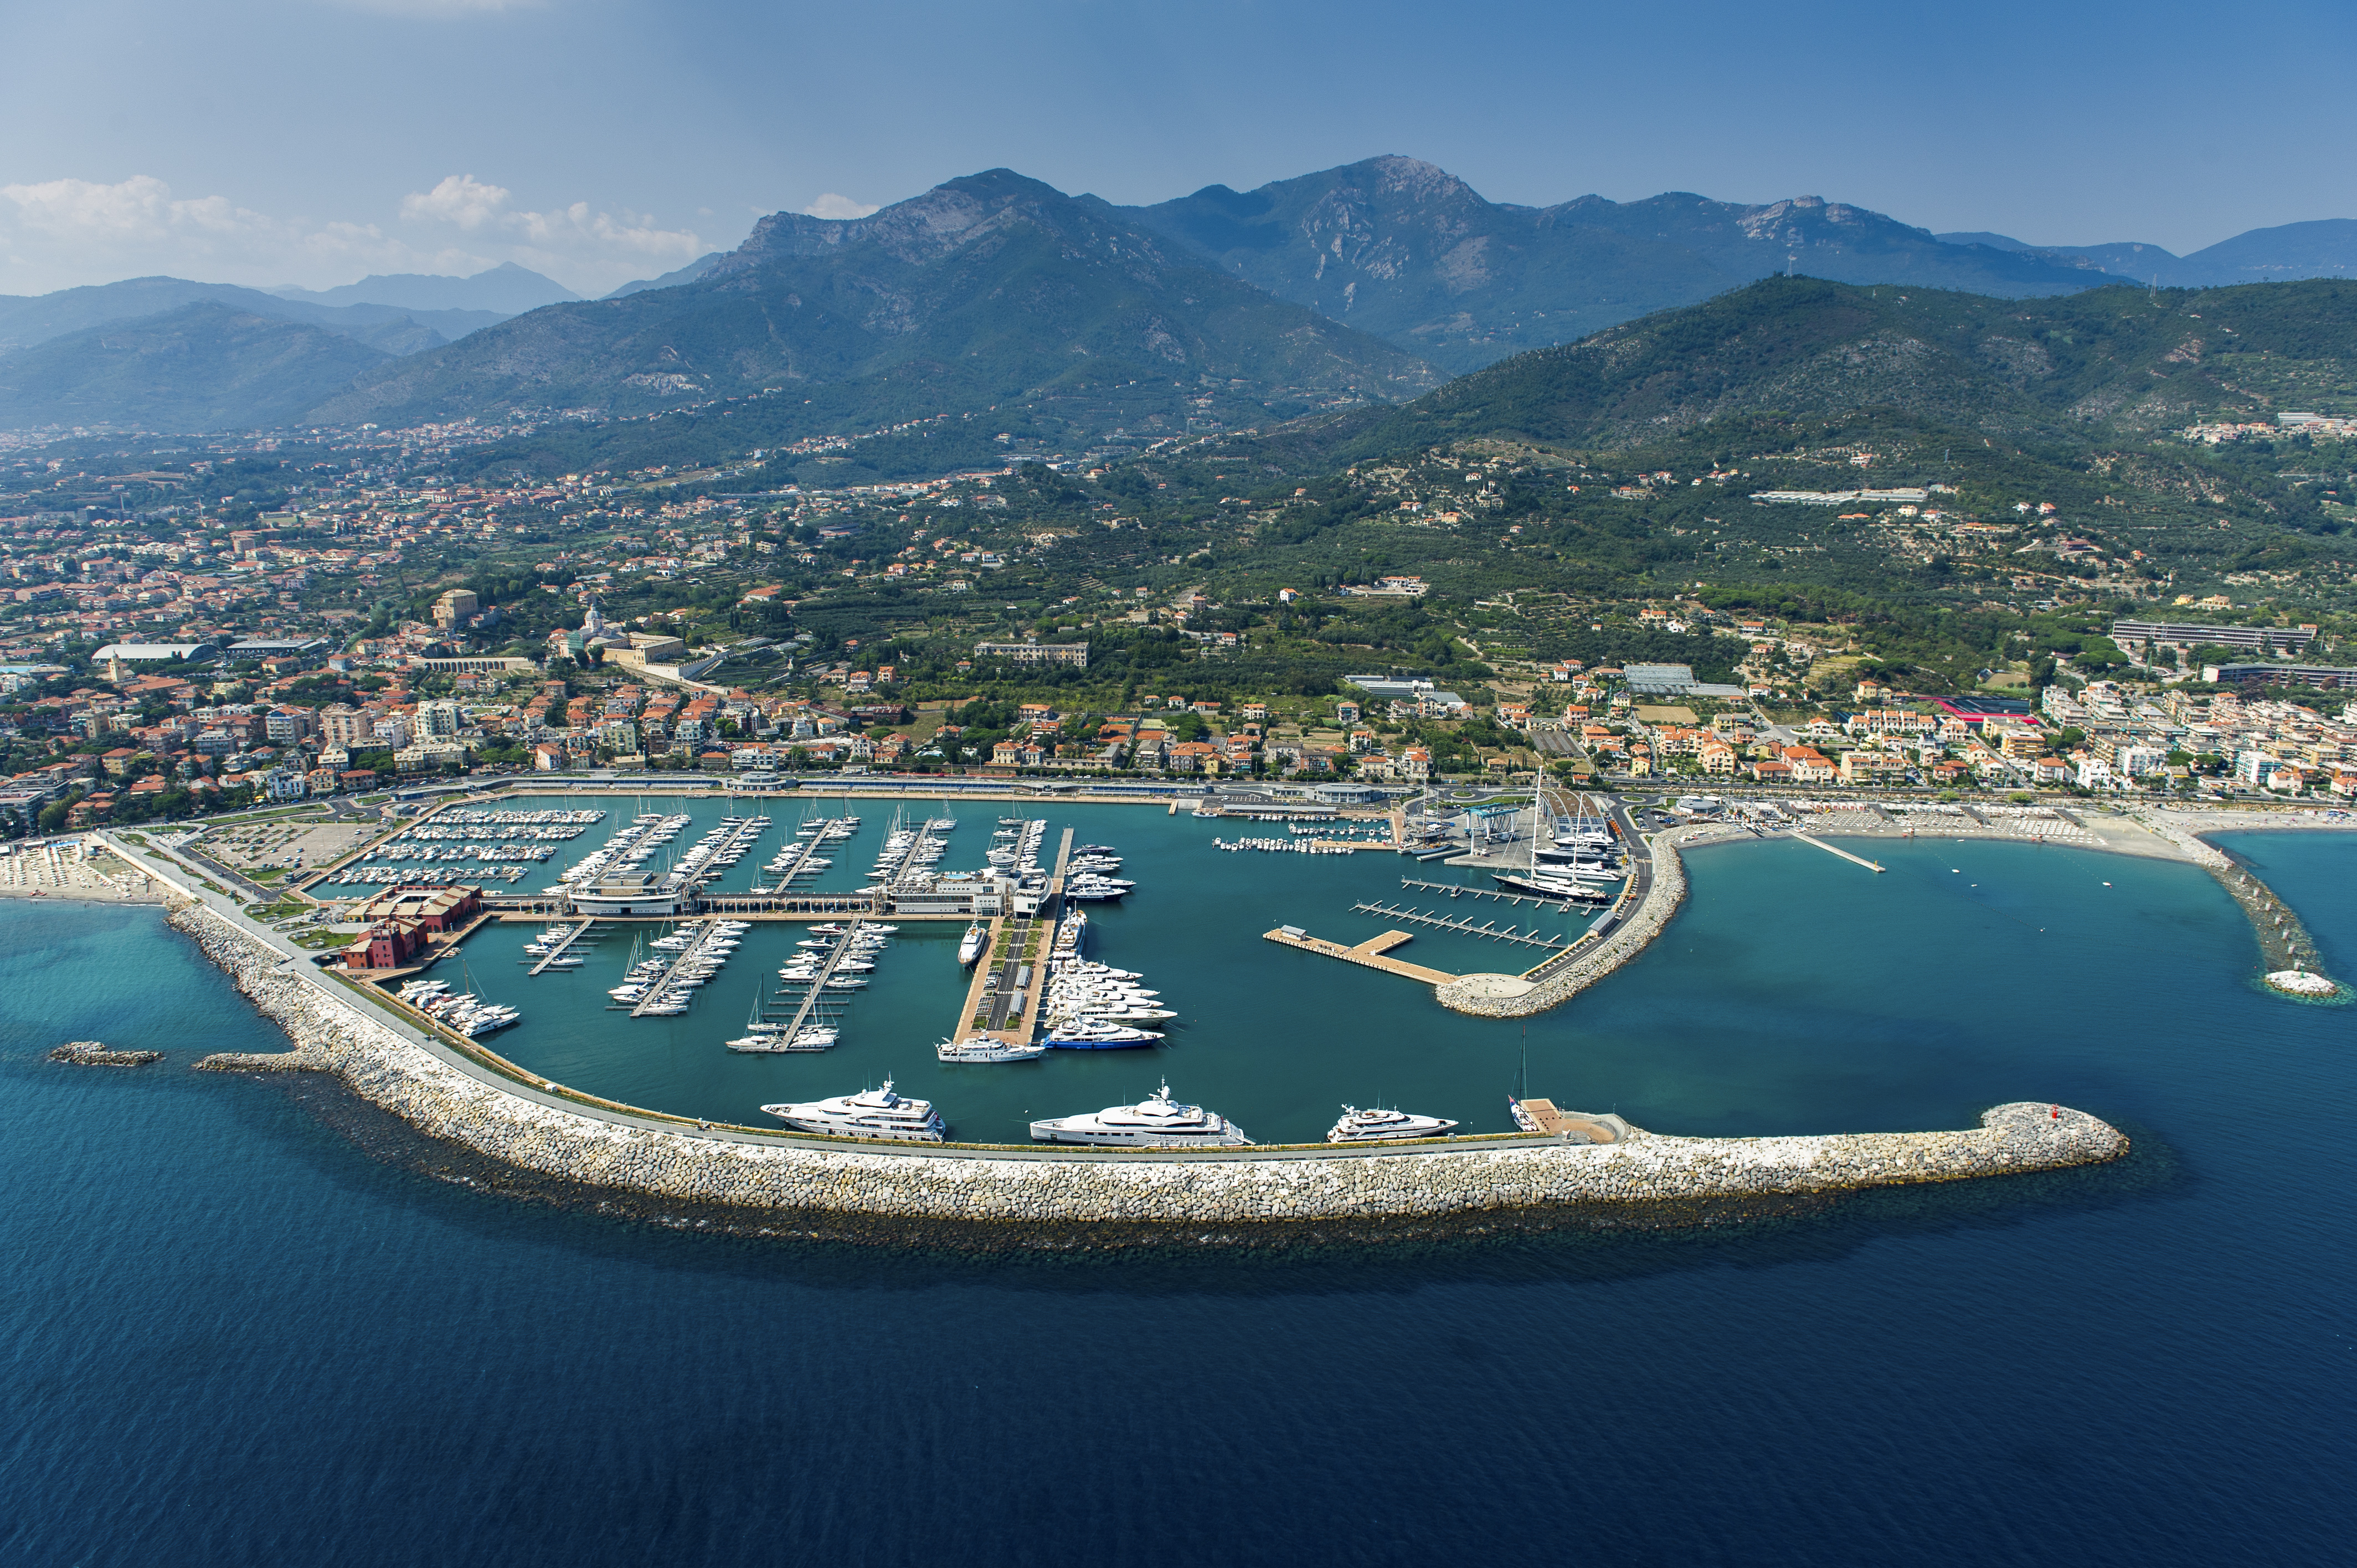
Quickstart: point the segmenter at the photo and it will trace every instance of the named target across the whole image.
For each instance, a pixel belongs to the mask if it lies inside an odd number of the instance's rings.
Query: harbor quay
[[[1976,1128],[1928,1133],[1716,1139],[1663,1136],[1615,1122],[1610,1143],[1575,1143],[1565,1137],[1472,1137],[1383,1148],[1314,1145],[1224,1150],[1088,1149],[867,1144],[719,1125],[595,1101],[402,1026],[208,899],[191,898],[168,917],[295,1045],[291,1052],[214,1057],[199,1065],[220,1070],[317,1069],[334,1073],[362,1097],[431,1136],[540,1176],[641,1197],[750,1209],[1006,1222],[1221,1224],[1459,1215],[1550,1206],[1652,1206],[1673,1200],[1812,1195],[2064,1168],[2118,1158],[2128,1140],[2104,1121],[2065,1107],[2023,1103],[1991,1108]]]

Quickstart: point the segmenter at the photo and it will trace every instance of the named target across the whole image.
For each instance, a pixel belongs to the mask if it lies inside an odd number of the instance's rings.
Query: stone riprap
[[[49,1060],[72,1065],[112,1066],[135,1067],[147,1065],[163,1059],[163,1052],[152,1050],[117,1050],[109,1048],[99,1041],[72,1041],[54,1047],[48,1053]]]
[[[1497,976],[1469,975],[1434,989],[1441,1004],[1468,1015],[1501,1018],[1525,1016],[1550,1009],[1634,959],[1659,935],[1686,897],[1687,886],[1679,848],[1753,836],[1744,830],[1711,824],[1698,824],[1671,829],[1650,842],[1652,863],[1652,881],[1640,906],[1603,940],[1554,968],[1542,965],[1520,986],[1501,984]]]
[[[1406,1150],[1126,1154],[862,1146],[651,1121],[542,1099],[531,1085],[500,1082],[410,1040],[317,975],[296,971],[225,917],[193,905],[172,918],[297,1045],[286,1058],[208,1058],[218,1067],[326,1066],[364,1097],[432,1135],[526,1170],[595,1187],[731,1208],[985,1221],[1228,1223],[1451,1215],[1550,1205],[1657,1205],[1665,1200],[1803,1195],[2035,1171],[2106,1161],[2126,1153],[2128,1141],[2103,1121],[2046,1104],[1997,1106],[1971,1132],[1699,1140],[1643,1133],[1607,1145],[1468,1140]]]

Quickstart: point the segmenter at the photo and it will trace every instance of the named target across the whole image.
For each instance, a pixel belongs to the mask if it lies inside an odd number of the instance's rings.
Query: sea
[[[2357,1010],[2266,993],[2247,923],[2209,876],[2179,864],[1987,841],[1877,843],[1881,876],[1798,843],[1727,844],[1689,856],[1692,898],[1645,955],[1557,1010],[1523,1023],[1458,1019],[1412,982],[1277,948],[1259,935],[1279,922],[1352,941],[1386,928],[1361,902],[1529,926],[1535,911],[1402,889],[1395,858],[1221,854],[1188,820],[1095,807],[1068,820],[1126,851],[1140,890],[1099,920],[1098,954],[1149,974],[1183,1016],[1163,1050],[1071,1055],[974,1079],[931,1062],[960,988],[944,935],[903,932],[846,1015],[846,1044],[815,1059],[734,1061],[717,1049],[773,965],[749,944],[684,1020],[615,1021],[582,976],[526,980],[500,934],[465,959],[478,984],[528,1012],[500,1046],[583,1087],[741,1119],[759,1096],[901,1072],[974,1136],[1000,1135],[1028,1109],[1092,1110],[1163,1078],[1267,1140],[1317,1136],[1344,1100],[1403,1104],[1494,1129],[1515,1086],[1663,1133],[1726,1135],[1966,1126],[1992,1102],[2051,1100],[2108,1118],[2136,1140],[2129,1158],[2099,1169],[1881,1192],[1666,1230],[1491,1224],[1369,1235],[976,1238],[884,1227],[840,1240],[760,1236],[682,1206],[619,1207],[501,1183],[313,1075],[248,1078],[190,1071],[206,1051],[279,1048],[280,1036],[152,908],[6,901],[0,919],[0,1563],[35,1564],[1043,1563],[1063,1562],[1835,1563],[2344,1563],[2357,1455],[2357,1236],[2352,1179]],[[2227,840],[2306,918],[2331,973],[2357,977],[2357,836],[2252,833]],[[1454,971],[1526,968],[1537,950],[1423,926],[1402,955]],[[167,1052],[145,1069],[65,1068],[43,1054],[70,1037]]]

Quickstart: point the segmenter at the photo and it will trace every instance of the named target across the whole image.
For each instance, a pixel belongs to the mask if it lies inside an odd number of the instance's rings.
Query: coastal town
[[[694,649],[652,616],[642,629],[606,622],[594,590],[579,592],[579,624],[551,630],[533,655],[470,653],[451,639],[493,613],[468,589],[436,596],[431,619],[396,624],[376,638],[214,635],[221,641],[108,642],[80,669],[28,661],[7,670],[5,740],[17,764],[0,789],[0,814],[16,833],[131,822],[487,775],[684,770],[759,779],[819,772],[1268,780],[1324,785],[1330,799],[1372,800],[1444,780],[1507,782],[1542,768],[1567,782],[2070,799],[2349,800],[2357,795],[2357,702],[2324,704],[2107,678],[2046,686],[2038,703],[1994,695],[1917,695],[1862,678],[1839,701],[1795,702],[1792,666],[1817,652],[1783,628],[1751,622],[1730,629],[1749,649],[1737,683],[1698,682],[1688,665],[1506,666],[1489,679],[1480,704],[1426,676],[1348,675],[1342,697],[1190,695],[1187,691],[1133,690],[1125,707],[1021,696],[1027,672],[1053,665],[1085,670],[1088,641],[978,640],[946,672],[967,693],[913,698],[896,664],[784,656],[737,677],[730,647]],[[1686,606],[1641,608],[1639,617],[1709,616]],[[2183,635],[2214,640],[2234,629],[2189,625]]]
[[[750,451],[732,463],[501,477],[482,456],[540,427],[465,422],[195,446],[18,443],[0,461],[0,832],[19,834],[128,824],[487,777],[686,772],[754,779],[833,775],[1264,781],[1364,802],[1448,784],[1584,783],[1983,800],[2347,802],[2357,795],[2357,667],[2333,660],[2348,628],[2264,583],[2164,599],[2149,562],[2049,502],[1944,483],[1844,490],[1760,488],[1767,465],[1620,475],[1534,446],[1480,442],[1351,467],[1323,480],[1242,483],[1231,440],[1160,435],[1061,448],[1006,434],[1000,462],[899,481],[822,484],[813,476],[933,427],[924,420]],[[1426,558],[1480,546],[1509,574],[1581,510],[1713,505],[1747,499],[1765,529],[1827,511],[1875,550],[1911,550],[1935,526],[1948,552],[1995,551],[1986,576],[2014,592],[1980,668],[1893,656],[1884,610],[1720,590],[1475,588]],[[1384,544],[1350,572],[1260,570],[1254,556],[1340,516]],[[1803,467],[1871,467],[1880,449],[1857,442],[1807,454]]]

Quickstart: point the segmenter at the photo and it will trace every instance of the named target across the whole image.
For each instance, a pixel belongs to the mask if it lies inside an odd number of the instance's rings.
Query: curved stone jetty
[[[1665,1200],[1808,1194],[2035,1171],[2113,1160],[2127,1151],[2127,1139],[2101,1120],[2067,1109],[2034,1103],[1997,1106],[1973,1131],[1741,1139],[1671,1138],[1631,1128],[1626,1140],[1600,1146],[1528,1138],[1469,1139],[1386,1150],[1315,1147],[1231,1151],[1063,1151],[857,1144],[670,1121],[621,1108],[568,1103],[553,1086],[511,1080],[408,1038],[315,975],[292,971],[245,931],[210,909],[190,906],[171,917],[297,1045],[286,1057],[208,1058],[208,1066],[328,1066],[364,1097],[430,1134],[525,1170],[616,1191],[737,1208],[984,1221],[1209,1223],[1438,1216],[1551,1205],[1657,1205]]]
[[[1501,1018],[1526,1016],[1550,1009],[1639,956],[1666,926],[1686,897],[1687,884],[1678,846],[1690,841],[1715,842],[1728,835],[1725,830],[1706,825],[1672,829],[1650,841],[1652,867],[1651,883],[1640,906],[1607,938],[1554,968],[1544,964],[1530,976],[1471,974],[1435,988],[1436,998],[1444,1005],[1461,1014]]]

